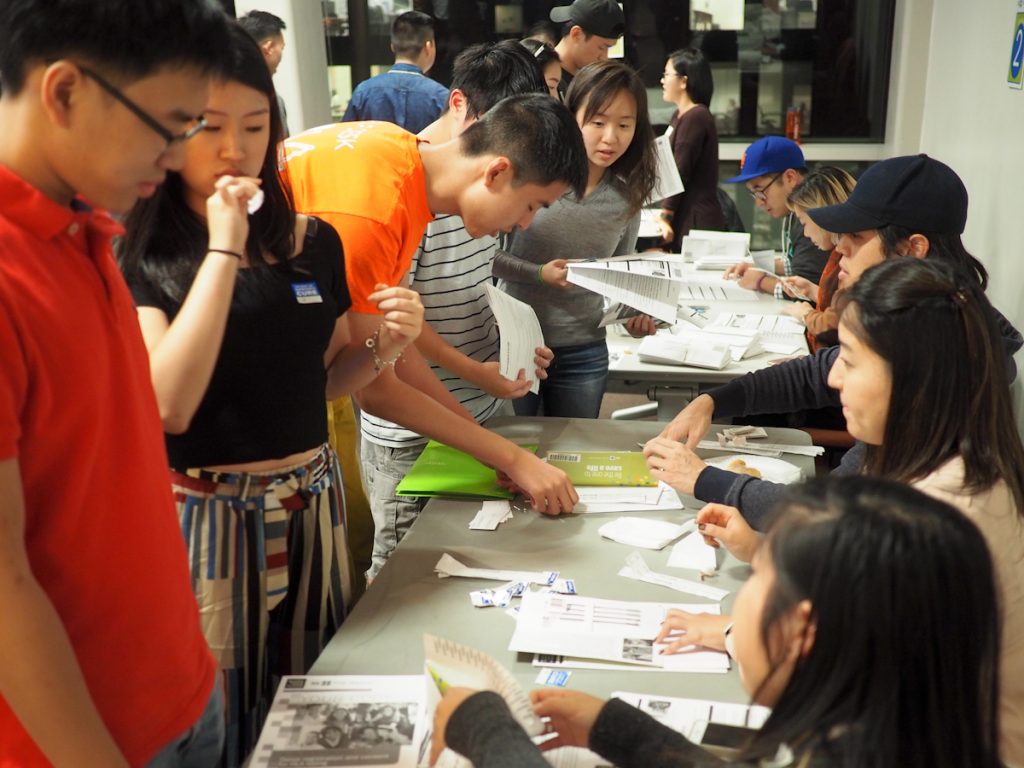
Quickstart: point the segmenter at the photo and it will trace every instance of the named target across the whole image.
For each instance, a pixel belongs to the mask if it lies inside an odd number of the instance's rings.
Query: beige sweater
[[[1024,523],[1019,514],[1006,483],[1000,482],[987,491],[976,495],[968,495],[963,488],[963,464],[960,458],[951,460],[929,476],[914,484],[916,488],[959,509],[978,526],[987,542],[994,561],[1003,610],[1003,626],[1001,672],[1000,676],[1001,696],[1000,716],[1002,757],[1009,767],[1024,768]]]

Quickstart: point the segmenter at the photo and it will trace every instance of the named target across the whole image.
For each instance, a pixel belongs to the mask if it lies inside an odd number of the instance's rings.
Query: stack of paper
[[[707,324],[706,329],[716,329],[729,333],[741,331],[758,333],[764,350],[778,354],[790,354],[807,350],[805,335],[805,326],[793,318],[785,315],[745,314],[719,313]]]
[[[764,351],[759,332],[747,329],[713,327],[709,324],[702,329],[679,328],[675,334],[676,338],[695,346],[727,347],[733,361],[737,361],[760,354]]]
[[[685,257],[693,261],[697,269],[725,269],[747,258],[751,236],[746,233],[720,232],[697,230],[691,230],[682,240],[682,252]]]
[[[642,339],[637,351],[640,362],[669,365],[680,365],[717,370],[724,369],[733,359],[731,348],[725,343],[715,344],[713,339],[704,340],[693,334],[680,335],[664,334],[656,334]]]
[[[572,513],[586,514],[590,513],[667,511],[684,509],[683,505],[677,493],[667,484],[659,483],[658,487],[596,487],[580,486],[576,488],[579,499]]]
[[[629,256],[569,263],[567,281],[601,295],[615,302],[623,304],[671,325],[676,321],[677,308],[684,277],[682,264],[679,258]]]

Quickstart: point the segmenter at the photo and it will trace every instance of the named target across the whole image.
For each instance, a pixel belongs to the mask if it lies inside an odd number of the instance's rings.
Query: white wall
[[[963,179],[969,192],[969,215],[964,239],[970,251],[982,261],[991,273],[989,295],[995,305],[1019,328],[1024,328],[1024,91],[1011,89],[1006,83],[1017,0],[989,0],[969,2],[962,0],[927,0],[933,7],[926,82],[904,82],[904,89],[923,86],[925,95],[921,123],[920,150],[949,164]],[[1024,391],[1019,380],[1015,391],[1018,407],[1018,422],[1024,429]],[[1024,374],[1024,355],[1018,354],[1018,367]]]
[[[236,15],[241,16],[253,9],[272,13],[283,19],[286,25],[284,36],[286,45],[283,58],[274,79],[275,87],[285,101],[290,132],[294,135],[306,129],[331,122],[330,99],[325,42],[320,4],[315,0],[235,0]]]

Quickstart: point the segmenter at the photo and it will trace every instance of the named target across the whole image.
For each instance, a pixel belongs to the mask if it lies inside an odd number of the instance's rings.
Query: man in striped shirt
[[[503,404],[528,392],[534,375],[542,378],[552,356],[546,347],[537,350],[537,371],[523,371],[515,381],[501,377],[498,368],[498,331],[485,294],[485,285],[491,282],[491,264],[498,241],[489,235],[474,239],[456,215],[440,215],[431,222],[409,269],[411,287],[422,296],[426,322],[416,347],[454,397],[480,423],[505,410]],[[361,460],[364,482],[374,519],[375,531],[373,561],[367,576],[373,579],[428,500],[395,496],[395,488],[421,453],[428,438],[365,411],[361,412]],[[527,50],[513,40],[493,44],[481,44],[465,50],[454,63],[453,85],[444,114],[419,134],[421,139],[439,144],[453,139],[502,98],[522,93],[547,92],[542,72]]]

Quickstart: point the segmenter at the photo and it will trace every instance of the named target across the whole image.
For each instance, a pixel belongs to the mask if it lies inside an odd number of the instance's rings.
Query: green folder
[[[546,460],[550,465],[563,469],[575,486],[611,486],[652,487],[657,485],[657,481],[650,475],[643,452],[615,451],[555,451],[547,453]]]
[[[402,496],[432,497],[436,496],[489,498],[496,499],[512,499],[514,495],[497,484],[495,471],[481,463],[471,456],[455,449],[431,440],[410,470],[397,486],[396,494]],[[529,451],[536,451],[537,445],[521,445]]]

